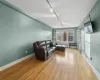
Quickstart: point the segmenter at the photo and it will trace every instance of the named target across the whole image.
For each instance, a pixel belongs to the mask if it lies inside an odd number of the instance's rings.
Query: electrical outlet
[[[25,51],[26,54],[28,54],[28,51]]]

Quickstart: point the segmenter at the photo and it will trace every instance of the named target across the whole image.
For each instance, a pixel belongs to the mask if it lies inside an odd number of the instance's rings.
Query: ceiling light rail
[[[61,23],[62,27],[64,27],[64,26],[59,18],[59,17],[55,11],[54,10],[52,6],[49,1],[50,0],[46,0],[49,5],[51,9],[50,8],[50,12],[53,12],[56,16],[60,23]]]

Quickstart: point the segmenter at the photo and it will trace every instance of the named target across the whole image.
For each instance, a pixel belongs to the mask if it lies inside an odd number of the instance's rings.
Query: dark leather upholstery
[[[51,40],[46,40],[44,41],[38,41],[33,44],[35,55],[37,59],[41,60],[45,60],[49,58],[52,54],[52,52],[53,54],[56,49],[56,47],[52,46],[53,47],[50,46],[51,42]]]

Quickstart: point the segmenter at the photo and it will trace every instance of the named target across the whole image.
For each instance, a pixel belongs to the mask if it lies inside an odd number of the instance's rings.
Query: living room
[[[30,0],[0,0],[0,53],[0,80],[99,80],[100,78],[99,54],[99,40],[97,39],[99,36],[99,22],[100,14],[99,16],[100,1],[94,0],[83,0],[85,1],[79,0]],[[93,30],[94,31],[88,30],[91,28],[86,29],[88,26],[92,28]]]

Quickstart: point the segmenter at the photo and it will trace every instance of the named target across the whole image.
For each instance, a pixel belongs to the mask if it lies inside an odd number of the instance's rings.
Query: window
[[[56,34],[56,41],[59,42],[66,42],[73,43],[74,41],[74,30],[72,29],[67,29],[66,31],[64,30],[60,31],[62,30],[57,31]]]
[[[68,33],[68,42],[72,43],[73,41],[74,43],[74,30],[69,30]]]

